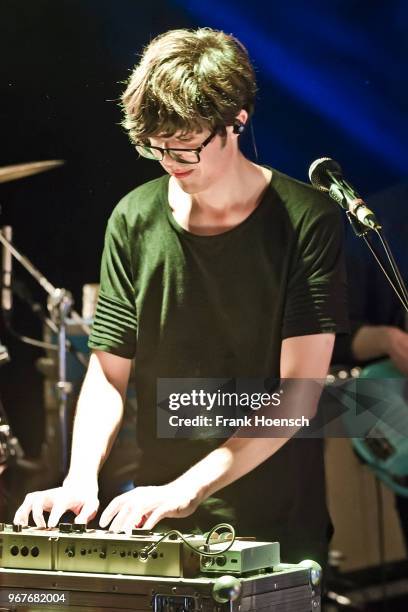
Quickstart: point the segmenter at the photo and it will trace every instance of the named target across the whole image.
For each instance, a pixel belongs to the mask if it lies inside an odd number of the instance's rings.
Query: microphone
[[[343,177],[341,166],[337,162],[330,158],[321,158],[314,161],[309,168],[309,179],[314,187],[329,194],[342,208],[357,218],[360,223],[366,227],[375,230],[380,230],[381,226],[376,217],[373,211],[368,208],[363,200],[355,190]]]
[[[1,307],[8,315],[12,309],[13,302],[12,289],[12,254],[3,244],[2,251],[2,272],[1,295]],[[1,230],[5,238],[10,242],[12,241],[12,226],[4,226]]]

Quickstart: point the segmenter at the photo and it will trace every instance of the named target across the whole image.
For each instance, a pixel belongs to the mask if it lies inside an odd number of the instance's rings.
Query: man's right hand
[[[15,515],[13,523],[27,526],[31,512],[35,523],[39,527],[46,528],[43,512],[50,512],[48,527],[53,527],[57,525],[61,516],[69,509],[76,514],[75,523],[86,523],[96,515],[99,506],[97,481],[99,469],[108,455],[120,425],[123,413],[123,404],[131,368],[131,360],[101,351],[94,351],[91,355],[88,369],[84,381],[77,407],[74,426],[70,469],[62,487],[29,493]]]
[[[75,523],[87,523],[96,515],[99,505],[97,485],[87,486],[78,486],[67,483],[60,487],[41,491],[38,491],[27,494],[22,504],[18,509],[13,520],[14,524],[18,524],[24,526],[28,525],[29,517],[31,512],[36,526],[41,528],[50,527],[55,527],[64,513],[70,510],[76,514]],[[47,526],[43,514],[45,511],[50,513]]]

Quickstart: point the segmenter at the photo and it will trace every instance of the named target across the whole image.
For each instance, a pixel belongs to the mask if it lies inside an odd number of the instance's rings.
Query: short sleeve
[[[347,287],[344,254],[344,231],[342,218],[339,210],[330,202],[323,201],[323,206],[311,206],[300,223],[296,233],[296,245],[293,250],[290,264],[285,305],[282,338],[329,332],[340,333],[348,333]]]
[[[108,222],[105,238],[101,267],[100,288],[97,306],[91,334],[88,343],[89,348],[105,351],[127,358],[134,358],[136,346],[137,323],[135,293],[132,278],[132,268],[127,230],[122,214],[116,208]]]

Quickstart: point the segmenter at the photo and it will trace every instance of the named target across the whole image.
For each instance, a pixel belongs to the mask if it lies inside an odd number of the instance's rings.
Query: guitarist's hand
[[[388,327],[386,333],[386,342],[385,347],[390,358],[396,367],[406,376],[408,376],[408,333],[401,330],[401,329],[394,327]]]

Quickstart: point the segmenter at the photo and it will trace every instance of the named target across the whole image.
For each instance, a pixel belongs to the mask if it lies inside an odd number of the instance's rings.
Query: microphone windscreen
[[[337,162],[330,158],[325,157],[316,160],[310,165],[309,172],[309,178],[313,186],[323,191],[329,191],[332,180],[328,172],[328,171],[341,177],[342,175],[342,171],[341,167]]]

